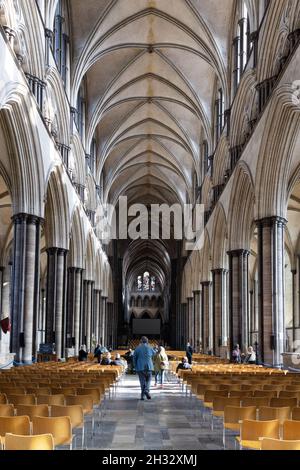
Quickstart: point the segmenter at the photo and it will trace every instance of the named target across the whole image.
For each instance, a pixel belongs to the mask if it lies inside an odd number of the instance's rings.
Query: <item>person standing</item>
[[[155,381],[155,386],[157,386],[159,381],[162,388],[163,388],[164,379],[165,371],[168,367],[168,357],[165,351],[165,347],[160,346],[158,349],[157,353],[155,354],[154,361]]]
[[[189,342],[188,341],[186,348],[186,357],[188,358],[188,362],[191,366],[192,362],[192,357],[194,352],[193,348]]]
[[[149,345],[148,338],[143,336],[141,339],[140,344],[135,350],[133,356],[134,366],[139,378],[141,390],[141,400],[144,400],[145,395],[149,401],[151,398],[150,391],[152,372],[154,370],[153,361],[154,351]]]

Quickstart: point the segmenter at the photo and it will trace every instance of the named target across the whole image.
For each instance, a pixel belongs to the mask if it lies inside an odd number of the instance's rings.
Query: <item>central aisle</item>
[[[123,450],[211,450],[222,449],[222,430],[220,425],[215,426],[215,430],[211,431],[210,423],[208,419],[204,422],[195,416],[195,400],[185,396],[175,378],[171,376],[162,389],[156,389],[152,386],[151,392],[152,400],[139,401],[140,391],[138,377],[133,375],[126,377],[118,388],[116,396],[111,399],[108,405],[106,413],[100,424],[96,422],[96,433],[94,437],[88,435],[88,449]]]

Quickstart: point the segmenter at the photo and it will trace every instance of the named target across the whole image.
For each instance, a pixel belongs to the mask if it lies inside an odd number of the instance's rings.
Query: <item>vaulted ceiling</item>
[[[218,80],[226,94],[228,87],[226,79],[228,42],[235,0],[71,0],[71,9],[73,66],[72,75],[74,104],[82,80],[86,76],[88,115],[87,132],[88,138],[87,147],[96,134],[98,145],[98,158],[97,179],[103,171],[105,201],[116,204],[120,195],[128,197],[130,203],[188,203],[192,201],[194,174],[200,179],[200,145],[204,135],[211,142],[212,130],[212,109],[215,99],[216,80]]]

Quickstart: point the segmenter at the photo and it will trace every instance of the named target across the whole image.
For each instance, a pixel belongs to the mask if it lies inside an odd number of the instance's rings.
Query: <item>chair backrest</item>
[[[261,450],[264,451],[293,451],[300,450],[300,440],[282,440],[278,439],[262,438],[261,441]]]
[[[240,404],[240,398],[238,397],[222,397],[218,396],[213,399],[213,411],[224,411],[225,407],[228,406],[239,406]]]
[[[49,409],[48,405],[40,404],[38,405],[16,405],[16,413],[19,417],[20,416],[24,415],[29,416],[31,422],[35,416],[49,417]]]
[[[10,404],[0,404],[0,417],[14,416],[14,405]]]
[[[243,420],[247,419],[250,420],[255,420],[256,418],[256,406],[243,407],[237,406],[226,406],[224,410],[224,423],[227,423],[236,424]]]
[[[256,397],[268,397],[270,398],[277,397],[278,393],[276,390],[256,390],[253,392],[253,396]]]
[[[7,404],[7,395],[3,393],[0,393],[0,404]]]
[[[78,389],[77,390],[77,394],[80,395],[90,395],[93,397],[93,401],[94,405],[95,405],[99,404],[101,400],[101,396],[100,392],[98,388],[82,388]]]
[[[286,385],[285,389],[287,390],[285,391],[296,391],[300,392],[300,385]]]
[[[289,407],[260,407],[258,411],[258,418],[261,421],[273,420],[278,419],[282,425],[285,420],[289,420],[291,416],[291,408]]]
[[[69,416],[70,420],[71,420],[72,428],[81,427],[83,426],[84,422],[84,416],[83,409],[81,405],[61,406],[57,406],[55,405],[51,407],[51,417]]]
[[[253,406],[257,406],[255,407],[258,408],[262,406],[269,406],[270,402],[270,398],[266,397],[247,397],[243,399],[242,398],[242,403],[241,403],[243,407]]]
[[[282,436],[284,440],[300,440],[300,421],[292,420],[288,420],[283,423],[283,434]]]
[[[6,433],[18,434],[23,435],[30,435],[30,421],[28,416],[15,416],[11,417],[0,417],[0,436],[4,437]]]
[[[233,389],[235,390],[230,390],[229,393],[230,397],[239,397],[242,401],[242,399],[247,397],[251,397],[253,396],[252,391],[241,390],[237,390]]]
[[[76,393],[76,388],[70,387],[64,387],[60,388],[52,388],[52,391],[53,395],[58,394],[63,394],[64,396],[71,395],[75,395]]]
[[[67,406],[78,405],[82,406],[84,413],[85,414],[94,412],[93,411],[93,397],[90,395],[78,395],[74,396],[66,396],[66,404]]]
[[[220,391],[216,390],[212,391],[213,390],[209,390],[204,393],[204,402],[207,403],[212,403],[215,397],[219,397],[217,396],[224,397],[228,397],[228,392],[226,389],[225,391],[219,390]]]
[[[63,417],[33,417],[33,434],[52,434],[54,439],[55,446],[63,445],[68,442],[72,439],[72,431],[71,420],[67,415]]]
[[[25,395],[9,395],[7,396],[8,402],[13,404],[16,405],[20,404],[35,405],[36,403],[36,399],[35,395],[29,394],[31,395],[27,395],[23,394]]]
[[[292,410],[292,420],[299,420],[300,422],[300,407],[294,407]]]
[[[258,441],[260,437],[267,437],[277,439],[279,439],[280,424],[278,420],[261,421],[251,420],[243,420],[241,426],[241,440]]]
[[[41,451],[50,451],[54,450],[54,442],[52,434],[48,434],[29,436],[25,436],[10,434],[6,434],[5,439],[5,450],[14,451],[34,451],[32,450]]]
[[[298,401],[297,398],[272,398],[270,402],[270,406],[273,407],[288,407],[293,408],[297,406],[298,405]]]
[[[63,406],[65,403],[65,398],[63,394],[60,394],[56,395],[39,395],[37,398],[37,404],[46,404],[50,406],[55,405],[59,405]]]

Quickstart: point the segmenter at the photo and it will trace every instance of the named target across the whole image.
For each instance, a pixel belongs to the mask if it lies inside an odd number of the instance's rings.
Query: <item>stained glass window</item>
[[[139,275],[137,278],[137,282],[136,283],[137,287],[137,291],[142,292],[142,291],[147,292],[151,291],[152,292],[156,290],[156,280],[155,276],[151,276],[149,272],[147,270],[143,275]]]

